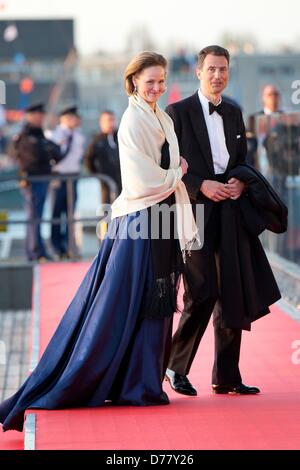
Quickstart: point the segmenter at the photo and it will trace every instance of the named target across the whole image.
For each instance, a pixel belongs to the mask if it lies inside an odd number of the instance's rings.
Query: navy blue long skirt
[[[151,239],[132,239],[126,236],[129,225],[139,212],[112,220],[98,254],[92,263],[79,288],[56,330],[37,366],[16,394],[4,401],[0,406],[0,419],[4,431],[11,429],[22,431],[25,410],[29,408],[58,409],[77,407],[96,407],[104,405],[107,400],[117,405],[126,404],[139,406],[169,404],[169,399],[161,387],[171,343],[172,317],[160,319],[144,319],[140,314],[143,297],[152,280]],[[112,233],[117,233],[116,238],[111,237]]]

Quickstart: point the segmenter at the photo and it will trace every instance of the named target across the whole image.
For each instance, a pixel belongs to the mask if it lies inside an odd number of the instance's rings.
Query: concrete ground
[[[29,352],[30,330],[31,313],[29,310],[11,311],[0,311],[0,402],[7,398],[16,392],[16,391],[24,381],[28,375],[29,367]]]

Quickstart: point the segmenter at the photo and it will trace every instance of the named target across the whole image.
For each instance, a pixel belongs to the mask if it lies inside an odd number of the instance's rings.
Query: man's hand
[[[205,196],[215,202],[217,202],[225,200],[231,197],[231,191],[227,188],[225,184],[216,181],[210,180],[204,180],[201,185],[200,190]]]
[[[238,199],[241,195],[245,189],[246,185],[241,181],[235,178],[231,178],[228,182],[229,183],[225,184],[226,188],[230,191],[230,198],[234,200]]]

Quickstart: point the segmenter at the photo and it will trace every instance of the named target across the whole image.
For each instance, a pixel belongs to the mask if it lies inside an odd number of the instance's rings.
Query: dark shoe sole
[[[217,390],[212,389],[212,393],[215,394],[220,394],[237,395],[256,395],[260,393],[261,392],[250,392],[250,391],[246,393],[242,393],[240,392],[223,389]]]

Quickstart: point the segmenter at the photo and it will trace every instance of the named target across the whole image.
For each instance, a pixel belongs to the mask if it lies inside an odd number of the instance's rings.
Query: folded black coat
[[[237,200],[228,199],[223,202],[221,208],[221,244],[220,248],[221,266],[222,317],[222,326],[232,328],[251,329],[251,322],[269,313],[269,306],[279,300],[281,295],[258,235],[267,229],[279,234],[287,230],[287,208],[265,178],[255,169],[247,164],[240,164],[228,172],[228,179],[234,177],[246,183],[247,191]]]

